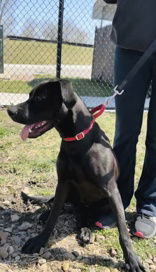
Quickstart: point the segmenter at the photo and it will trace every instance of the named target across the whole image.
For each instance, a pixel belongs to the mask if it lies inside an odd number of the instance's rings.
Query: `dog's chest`
[[[105,195],[103,191],[95,185],[85,180],[81,180],[77,181],[76,180],[72,182],[72,184],[77,192],[79,196],[80,202],[87,205],[91,204],[91,203],[100,201],[100,200],[105,198]]]
[[[88,162],[88,159],[84,156],[83,158],[78,156],[72,156],[72,160],[71,158],[69,158],[68,165],[69,177],[71,177],[71,184],[74,189],[74,190],[79,197],[80,202],[85,204],[88,205],[94,202],[97,202],[105,198],[106,198],[106,196],[104,190],[98,186],[98,178],[96,172],[91,167]]]
[[[74,187],[76,191],[79,196],[80,202],[85,204],[89,204],[91,203],[100,201],[100,200],[105,198],[105,195],[103,190],[98,185],[97,186],[95,181],[96,179],[93,175],[89,175],[88,171],[84,171],[83,167],[81,167],[81,163],[78,167],[78,163],[75,168],[74,165],[75,167],[74,161],[71,165],[74,167],[71,167],[71,176],[73,177],[72,182],[72,187]]]

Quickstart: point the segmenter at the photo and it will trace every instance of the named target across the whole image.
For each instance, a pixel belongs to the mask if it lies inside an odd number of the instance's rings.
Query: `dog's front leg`
[[[22,249],[22,253],[29,254],[35,253],[39,253],[41,247],[44,247],[48,240],[53,230],[57,220],[65,201],[67,197],[68,191],[68,183],[64,182],[59,182],[57,186],[55,196],[53,205],[51,209],[49,217],[47,221],[46,226],[42,232],[37,236],[28,240]]]
[[[116,215],[117,222],[119,233],[119,239],[123,252],[124,257],[126,262],[126,269],[132,272],[140,272],[145,271],[143,266],[136,255],[135,254],[133,250],[129,234],[127,228],[125,219],[125,215],[123,206],[120,194],[115,181],[113,180],[114,181],[109,181],[109,184],[107,190],[106,189],[109,199],[110,203],[115,215]]]

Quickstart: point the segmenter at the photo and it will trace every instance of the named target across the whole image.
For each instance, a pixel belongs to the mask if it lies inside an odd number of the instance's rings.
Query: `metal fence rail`
[[[20,99],[24,99],[24,95],[21,96],[13,94],[26,94],[37,84],[45,80],[52,78],[67,78],[71,80],[76,91],[84,98],[87,104],[87,98],[93,104],[98,104],[100,99],[111,94],[113,81],[113,61],[114,47],[109,38],[111,26],[111,20],[115,10],[115,5],[105,5],[103,0],[89,0],[85,1],[67,0],[47,0],[43,1],[39,0],[0,0],[0,23],[1,27],[0,36],[0,46],[1,50],[0,59],[0,105],[13,103],[17,103]]]

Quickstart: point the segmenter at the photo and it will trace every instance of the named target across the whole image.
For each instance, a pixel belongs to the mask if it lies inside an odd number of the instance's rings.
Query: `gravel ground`
[[[46,248],[41,249],[40,254],[28,255],[21,254],[21,248],[27,239],[36,235],[41,231],[42,226],[38,224],[38,218],[45,207],[32,206],[32,204],[24,205],[18,194],[16,195],[5,197],[2,193],[0,204],[0,215],[1,213],[0,222],[0,272],[23,271],[33,272],[36,271],[51,272],[55,271],[74,272],[111,272],[124,271],[122,259],[118,258],[118,253],[113,249],[113,245],[108,251],[101,244],[106,238],[100,234],[94,233],[93,236],[92,243],[85,247],[81,247],[76,239],[76,235],[78,232],[76,219],[70,206],[66,206],[63,212],[60,216],[57,224],[49,242]],[[148,271],[156,271],[156,256],[149,256],[149,257],[144,263],[144,264]]]

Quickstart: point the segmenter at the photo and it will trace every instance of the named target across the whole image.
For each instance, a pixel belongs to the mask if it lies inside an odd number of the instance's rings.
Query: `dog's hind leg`
[[[23,192],[21,192],[21,197],[24,203],[24,204],[28,204],[29,201],[32,204],[42,206],[44,204],[48,205],[46,206],[51,206],[49,205],[53,202],[54,198],[55,197],[50,197],[34,196],[30,196]]]

